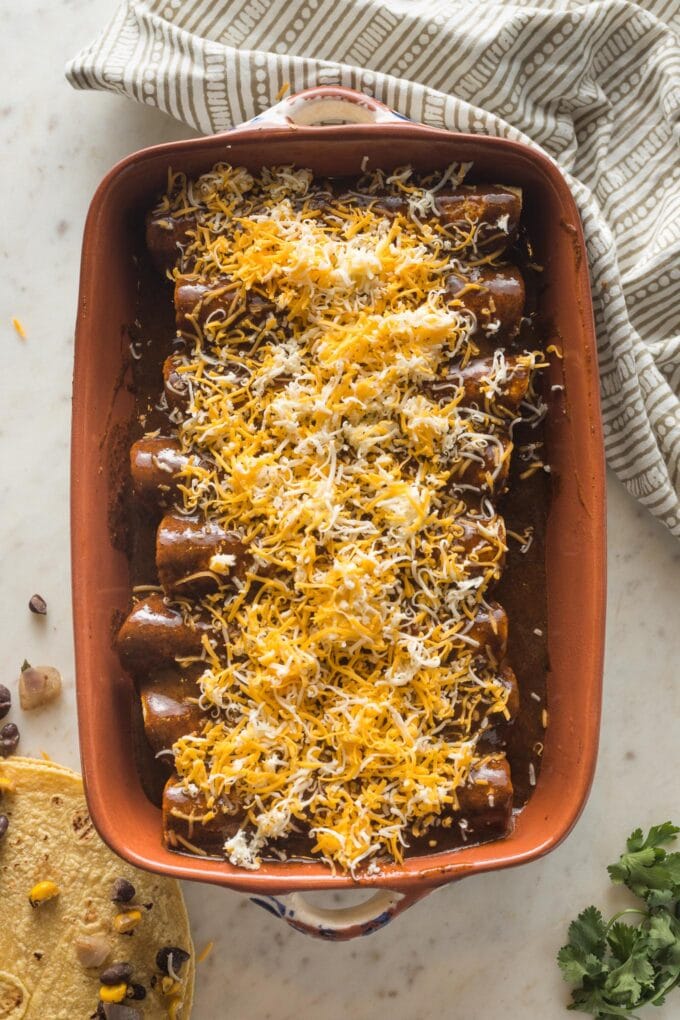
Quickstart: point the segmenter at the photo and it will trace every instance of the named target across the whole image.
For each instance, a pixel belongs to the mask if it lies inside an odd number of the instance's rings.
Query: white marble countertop
[[[605,869],[633,828],[680,816],[677,778],[680,755],[676,724],[680,713],[680,546],[609,478],[609,590],[603,726],[599,762],[591,796],[576,829],[555,853],[524,868],[480,876],[433,894],[379,934],[347,944],[323,944],[293,932],[238,895],[206,886],[185,885],[197,948],[214,939],[214,951],[199,968],[195,1012],[196,1020],[297,1020],[356,1018],[495,1020],[502,1017],[559,1020],[569,996],[554,961],[572,916],[591,901],[608,909],[614,902]],[[2,681],[14,688],[21,660],[57,665],[63,673],[66,688],[61,704],[31,718],[14,712],[22,731],[21,753],[45,752],[64,763],[78,768],[69,577],[68,490],[71,377],[81,235],[88,203],[100,178],[118,158],[145,145],[188,135],[187,130],[158,112],[106,94],[73,92],[63,77],[63,62],[91,37],[112,10],[114,0],[9,0],[0,12],[4,78],[0,107],[3,284],[0,294],[0,334],[3,351],[1,441],[4,488],[2,506]],[[29,613],[26,602],[36,590],[46,598],[50,610],[44,620]],[[669,1020],[680,1012],[677,992],[668,1005],[653,1014],[659,1020]],[[22,341],[11,326],[13,315],[24,323],[28,337]]]

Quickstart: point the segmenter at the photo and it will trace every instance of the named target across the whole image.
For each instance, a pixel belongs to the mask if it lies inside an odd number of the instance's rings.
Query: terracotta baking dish
[[[598,741],[605,606],[605,517],[603,449],[600,420],[597,361],[585,249],[577,209],[560,171],[546,156],[505,139],[448,133],[403,120],[374,101],[344,89],[316,89],[284,101],[264,116],[227,134],[152,147],[128,156],[107,174],[93,198],[85,228],[75,354],[72,453],[72,563],[78,706],[83,774],[93,822],[108,845],[133,864],[168,875],[211,882],[259,896],[260,903],[301,929],[335,939],[374,929],[437,886],[475,873],[528,862],[554,848],[569,832],[584,805],[593,774]],[[563,348],[564,360],[553,363],[551,383],[565,386],[551,394],[546,443],[554,479],[547,533],[547,568],[550,672],[548,678],[549,725],[538,785],[508,838],[485,844],[408,860],[358,884],[381,890],[363,911],[316,912],[295,893],[307,890],[356,887],[354,879],[311,863],[275,863],[255,872],[236,869],[228,863],[169,852],[161,845],[161,815],[143,792],[132,751],[131,722],[135,694],[111,644],[116,622],[129,603],[128,562],[111,537],[109,515],[126,464],[125,429],[133,413],[127,326],[134,321],[138,278],[133,253],[140,220],[165,184],[168,166],[196,175],[222,160],[256,169],[265,164],[295,163],[323,174],[358,174],[365,156],[373,168],[410,163],[420,170],[442,168],[454,160],[474,162],[473,180],[521,185],[539,260],[545,264],[543,310]],[[327,125],[341,116],[356,123]],[[321,119],[325,126],[306,126]]]

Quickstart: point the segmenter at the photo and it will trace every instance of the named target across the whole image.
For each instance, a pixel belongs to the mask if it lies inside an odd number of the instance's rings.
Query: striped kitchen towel
[[[410,118],[438,127],[503,136],[540,147],[556,161],[566,175],[580,209],[588,246],[599,348],[602,399],[608,461],[632,494],[680,538],[680,200],[678,146],[680,95],[680,5],[677,0],[597,0],[589,3],[573,0],[353,0],[125,0],[98,38],[67,65],[67,78],[77,88],[108,89],[158,107],[204,133],[222,131],[270,107],[287,84],[293,92],[315,84],[343,84],[369,93]]]

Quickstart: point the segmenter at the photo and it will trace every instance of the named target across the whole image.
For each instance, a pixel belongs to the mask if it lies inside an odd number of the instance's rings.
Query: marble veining
[[[552,855],[526,867],[476,877],[433,894],[379,933],[348,944],[315,942],[291,930],[244,897],[207,886],[185,886],[198,951],[212,940],[215,948],[197,970],[196,1020],[343,1020],[463,1018],[467,1020],[560,1020],[568,996],[553,958],[577,909],[593,901],[609,910],[622,898],[610,888],[605,869],[633,827],[679,817],[677,720],[680,714],[680,632],[677,608],[680,601],[680,546],[609,478],[609,601],[603,725],[599,763],[590,799],[574,831]],[[63,79],[63,64],[111,15],[113,0],[8,1],[0,12],[0,36],[5,40],[0,128],[3,215],[0,331],[3,351],[1,436],[3,475],[2,526],[2,681],[14,689],[22,660],[59,666],[65,679],[61,703],[30,716],[12,711],[22,733],[22,753],[47,753],[65,764],[78,767],[70,603],[68,508],[70,394],[81,233],[88,203],[99,180],[117,159],[147,144],[187,136],[189,131],[158,112],[106,94],[73,92]],[[31,615],[26,604],[35,591],[49,602],[46,619]],[[677,992],[666,1006],[653,1012],[656,1020],[669,1020],[680,1012]],[[28,334],[22,341],[10,325],[16,315]]]

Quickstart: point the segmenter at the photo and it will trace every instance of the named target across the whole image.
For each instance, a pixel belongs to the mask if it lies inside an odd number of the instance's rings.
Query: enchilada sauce
[[[478,748],[489,756],[492,770],[496,752],[507,758],[511,770],[513,810],[518,812],[527,801],[539,776],[545,728],[548,723],[545,682],[547,667],[547,626],[544,542],[550,487],[548,472],[534,467],[543,460],[543,424],[520,421],[513,429],[514,452],[511,460],[507,491],[494,499],[494,508],[505,519],[507,551],[504,570],[490,597],[501,605],[508,615],[508,660],[518,680],[520,708],[510,721],[492,724],[481,738]],[[176,334],[173,286],[159,272],[140,232],[138,251],[139,297],[136,321],[129,329],[136,412],[130,435],[130,444],[151,433],[170,437],[175,429],[163,391],[163,365],[169,355],[189,353],[191,343]],[[156,561],[156,535],[160,517],[158,508],[131,490],[128,482],[125,529],[130,565],[130,582],[136,599],[162,597]],[[472,824],[432,824],[406,834],[410,845],[405,855],[429,854],[502,836],[503,823],[488,809],[473,818]],[[139,769],[148,797],[159,806],[170,771],[170,756],[151,749],[141,708],[149,671],[126,663],[142,695],[135,718],[135,744]],[[526,302],[519,335],[504,342],[505,349],[519,352],[540,347],[536,289],[529,248],[523,230],[517,234],[506,256],[507,265],[520,267],[526,290]],[[284,839],[272,839],[261,857],[305,859],[310,856],[309,841],[305,834],[292,832]],[[219,854],[224,833],[219,829],[212,844],[208,834],[196,840],[198,851]],[[493,337],[479,336],[480,355],[494,356]],[[173,715],[172,698],[165,708],[156,698],[151,711]],[[175,845],[179,851],[190,849],[193,832],[190,822],[186,828],[187,842]],[[541,384],[537,376],[534,389],[540,394]],[[162,668],[171,668],[172,654]]]

